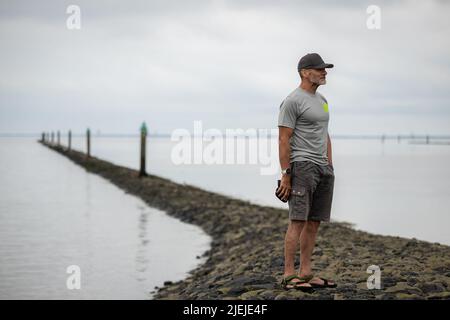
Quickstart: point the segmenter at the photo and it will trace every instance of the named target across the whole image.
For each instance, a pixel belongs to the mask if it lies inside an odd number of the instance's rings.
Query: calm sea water
[[[141,299],[152,298],[150,292],[157,286],[162,286],[165,280],[177,281],[185,278],[188,272],[204,260],[195,258],[210,247],[210,238],[198,227],[180,222],[161,211],[149,207],[141,200],[124,192],[103,178],[89,173],[66,158],[42,146],[29,138],[0,138],[0,299]],[[73,265],[80,267],[80,290],[69,290],[66,283],[68,278],[76,274],[67,273],[67,268]]]
[[[450,167],[450,145],[424,144],[412,144],[407,141],[387,140],[383,143],[379,140],[357,140],[333,139],[333,159],[336,177],[332,216],[334,220],[353,223],[355,228],[378,234],[399,236],[441,243],[450,245]],[[191,184],[207,189],[260,204],[288,208],[274,196],[275,181],[279,177],[278,173],[263,176],[260,169],[271,167],[264,156],[259,156],[257,164],[188,164],[174,165],[172,152],[180,143],[166,138],[159,138],[149,137],[147,143],[147,171],[183,183]],[[92,154],[118,164],[137,169],[139,165],[139,138],[92,138]],[[278,151],[276,147],[267,151],[267,157],[278,169]],[[85,150],[85,139],[76,137],[73,144],[76,149]],[[269,141],[260,145],[276,145],[276,141]],[[207,146],[204,145],[200,150],[207,154]],[[264,153],[265,147],[257,150]],[[193,153],[195,143],[191,141]]]

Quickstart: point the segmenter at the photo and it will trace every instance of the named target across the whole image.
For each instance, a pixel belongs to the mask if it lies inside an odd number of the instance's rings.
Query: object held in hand
[[[279,196],[278,191],[279,188],[281,183],[281,180],[277,180],[277,187],[275,193],[276,197],[280,200],[285,203],[286,201],[287,203],[287,199],[284,199]]]

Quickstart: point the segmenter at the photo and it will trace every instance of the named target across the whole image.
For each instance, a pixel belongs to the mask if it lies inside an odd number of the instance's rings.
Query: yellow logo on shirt
[[[328,105],[327,103],[324,103],[323,106],[324,111],[327,113],[329,112]]]

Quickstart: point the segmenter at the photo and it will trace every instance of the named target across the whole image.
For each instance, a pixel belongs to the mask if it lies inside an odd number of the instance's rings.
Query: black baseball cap
[[[329,68],[333,68],[334,66],[333,64],[325,63],[319,54],[315,53],[310,53],[308,54],[307,54],[301,58],[298,64],[298,71],[300,72],[301,69],[316,69]]]

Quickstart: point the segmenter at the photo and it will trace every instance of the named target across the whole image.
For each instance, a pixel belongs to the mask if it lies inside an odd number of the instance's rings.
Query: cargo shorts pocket
[[[302,211],[306,210],[307,206],[307,199],[306,188],[302,186],[300,186],[292,188],[291,193],[293,209],[296,211]]]

